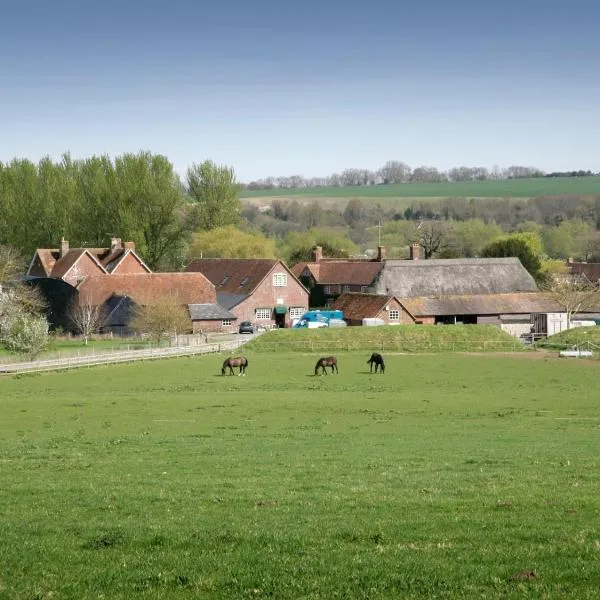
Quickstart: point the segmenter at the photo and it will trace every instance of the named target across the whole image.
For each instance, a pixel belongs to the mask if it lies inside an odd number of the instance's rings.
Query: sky
[[[490,2],[469,0],[402,2],[398,0],[305,0],[301,3],[267,0],[171,1],[106,0],[100,3],[34,0],[4,5],[0,19],[0,162],[24,157],[36,161],[47,155],[57,160],[66,151],[74,158],[147,150],[166,155],[181,175],[193,164],[208,159],[234,167],[240,182],[285,175],[323,176],[349,168],[377,169],[389,160],[401,160],[414,167],[428,165],[444,170],[456,166],[531,165],[545,170],[600,169],[600,3],[591,1],[513,0]]]

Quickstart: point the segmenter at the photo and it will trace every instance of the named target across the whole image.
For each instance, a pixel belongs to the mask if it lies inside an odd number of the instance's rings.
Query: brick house
[[[248,321],[260,326],[290,327],[292,319],[300,318],[308,309],[308,291],[282,261],[274,259],[240,259],[211,258],[194,260],[186,267],[186,272],[200,272],[216,287],[217,303],[236,316],[237,322]]]
[[[142,273],[151,273],[150,269],[135,251],[135,243],[130,241],[122,244],[120,238],[112,238],[110,248],[70,248],[69,242],[63,239],[58,249],[37,249],[33,257],[26,275],[30,277],[39,277],[61,279],[74,287],[87,276]]]
[[[337,298],[331,306],[331,309],[338,310],[342,310],[344,314],[344,319],[349,326],[362,325],[364,318],[374,318],[381,319],[386,325],[401,324],[410,324],[414,322],[414,318],[412,316],[394,296],[380,295],[364,293],[346,292]]]
[[[385,249],[380,245],[376,259],[365,259],[359,258],[343,259],[323,257],[322,247],[316,246],[312,252],[312,260],[308,262],[299,262],[291,269],[294,274],[310,292],[309,300],[311,308],[329,307],[335,299],[345,292],[367,292],[370,287],[383,267],[385,259]]]

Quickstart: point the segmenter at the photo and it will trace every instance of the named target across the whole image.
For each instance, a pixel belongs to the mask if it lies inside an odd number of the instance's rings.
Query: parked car
[[[250,322],[246,321],[240,323],[239,330],[239,334],[253,334],[257,331],[256,330],[255,326]]]

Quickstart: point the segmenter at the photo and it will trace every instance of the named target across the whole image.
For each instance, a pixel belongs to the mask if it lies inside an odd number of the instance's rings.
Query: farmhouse
[[[122,244],[120,238],[112,238],[109,248],[70,248],[69,242],[63,239],[58,249],[37,249],[33,257],[26,275],[32,277],[40,277],[60,279],[74,286],[88,276],[112,274],[151,273],[150,269],[138,255],[135,251],[135,243],[130,241]]]
[[[409,324],[414,322],[414,319],[394,296],[370,294],[366,293],[345,292],[335,300],[331,306],[332,310],[341,310],[344,314],[344,320],[351,326],[363,324],[363,319],[379,319],[385,324],[391,325],[396,324]]]
[[[313,307],[330,306],[333,301],[344,292],[366,292],[382,269],[385,259],[385,249],[379,246],[377,258],[373,259],[348,259],[324,258],[322,252],[322,247],[317,246],[313,249],[311,262],[299,262],[291,269],[294,274],[310,292],[309,305]]]
[[[281,260],[261,259],[231,259],[211,258],[193,260],[185,271],[189,273],[202,273],[215,287],[218,304],[235,315],[239,322],[248,321],[267,327],[289,327],[293,319],[300,318],[308,309],[308,291],[285,264]]]

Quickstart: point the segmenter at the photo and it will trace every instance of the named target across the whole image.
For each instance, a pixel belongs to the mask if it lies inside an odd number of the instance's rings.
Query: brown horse
[[[322,375],[327,374],[326,367],[331,367],[332,373],[333,374],[335,369],[335,373],[339,374],[336,357],[332,356],[327,357],[321,357],[317,362],[315,368],[315,376],[317,375],[320,367],[322,370]]]
[[[222,375],[225,375],[226,370],[228,367],[230,371],[230,375],[234,375],[233,367],[239,367],[239,371],[238,376],[242,375],[245,376],[245,373],[248,363],[247,357],[241,356],[240,357],[230,358],[226,359],[223,363],[222,368]]]
[[[381,369],[381,374],[385,373],[385,365],[384,360],[381,354],[377,353],[372,353],[371,357],[367,362],[370,366],[370,372],[372,372],[373,364],[375,365],[375,373],[379,372],[378,371],[378,367],[382,368]]]

